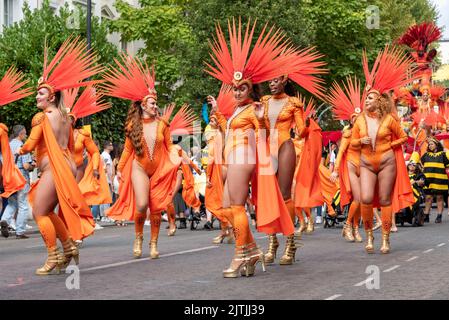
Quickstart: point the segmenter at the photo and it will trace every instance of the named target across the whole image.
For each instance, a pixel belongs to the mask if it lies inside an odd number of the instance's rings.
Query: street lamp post
[[[91,0],[87,0],[87,45],[89,52],[91,49],[91,20],[92,2]],[[90,125],[91,121],[91,117],[89,116],[83,118],[83,125]]]

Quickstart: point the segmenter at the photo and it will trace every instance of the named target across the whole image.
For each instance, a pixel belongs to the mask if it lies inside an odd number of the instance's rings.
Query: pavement
[[[167,237],[166,222],[162,223],[159,244],[160,259],[150,259],[148,246],[150,227],[146,226],[144,232],[143,258],[135,260],[132,255],[134,229],[132,225],[121,227],[113,226],[96,231],[94,235],[85,240],[80,250],[79,278],[72,273],[47,276],[36,276],[33,272],[45,262],[46,250],[39,234],[32,234],[30,239],[0,238],[0,299],[68,299],[107,300],[112,299],[227,300],[264,300],[268,299],[293,300],[312,299],[317,300],[376,299],[449,299],[449,280],[447,268],[449,264],[449,217],[445,213],[442,224],[434,224],[435,214],[432,214],[429,224],[419,228],[399,227],[399,232],[391,235],[391,254],[384,255],[379,252],[381,236],[380,230],[374,231],[376,254],[369,255],[364,252],[364,243],[347,243],[341,236],[341,228],[323,229],[320,224],[312,234],[302,236],[303,247],[298,250],[295,264],[288,266],[279,266],[278,261],[284,247],[285,237],[278,236],[280,244],[276,263],[267,267],[267,272],[263,272],[258,264],[255,277],[228,279],[222,278],[222,270],[228,267],[234,253],[234,246],[229,244],[213,245],[211,239],[219,234],[219,230],[208,231],[199,229],[192,231],[188,229],[178,230],[173,237]],[[260,247],[267,248],[267,235],[255,232],[255,239]]]

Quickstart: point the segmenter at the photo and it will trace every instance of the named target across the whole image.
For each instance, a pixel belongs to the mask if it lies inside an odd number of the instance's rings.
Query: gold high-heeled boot
[[[235,254],[231,262],[231,264],[228,269],[223,270],[223,277],[226,278],[236,278],[238,277],[240,272],[247,264],[249,260],[248,255],[248,247],[249,246],[245,245],[244,246],[236,247],[235,250]],[[245,274],[247,273],[246,269],[244,270]]]
[[[56,270],[56,274],[60,274],[61,273],[61,269],[65,263],[65,258],[63,254],[59,251],[57,247],[53,247],[48,249],[48,256],[46,261],[44,265],[40,268],[36,269],[35,275],[50,275],[53,270]]]
[[[241,274],[247,277],[255,275],[255,271],[257,263],[261,263],[263,271],[264,272],[266,272],[266,259],[264,256],[264,254],[256,244],[255,242],[248,244],[248,261],[244,268],[241,270]]]
[[[359,243],[363,242],[363,240],[359,231],[359,227],[354,225],[352,229],[355,242]]]
[[[265,255],[264,259],[266,264],[270,264],[274,262],[275,259],[277,254],[277,250],[279,246],[279,243],[275,234],[273,234],[268,236],[269,238],[269,244],[267,252]]]
[[[382,231],[382,244],[380,249],[381,253],[386,254],[388,254],[390,251],[390,246],[389,237],[390,233],[387,231]]]
[[[76,265],[80,264],[79,263],[79,249],[71,238],[69,238],[64,242],[62,244],[65,258],[65,262],[63,266],[63,270],[64,268],[65,270],[70,263],[73,257]]]
[[[368,254],[374,253],[374,245],[373,241],[374,241],[373,231],[371,230],[367,230],[366,233],[366,244],[365,249]]]
[[[306,233],[309,234],[313,232],[314,230],[314,224],[312,214],[308,219]]]
[[[233,229],[232,228],[228,228],[227,232],[226,230],[226,235],[227,243],[230,244],[234,244],[235,242],[235,237],[233,231]]]
[[[225,234],[221,234],[218,236],[213,238],[212,243],[217,244],[219,244],[223,243],[224,240],[226,236]]]
[[[342,235],[345,239],[346,241],[353,242],[355,241],[352,231],[352,226],[349,224],[345,223],[345,224],[342,231]]]
[[[306,223],[301,221],[300,220],[300,225],[297,231],[295,231],[295,238],[296,240],[300,240],[304,231],[306,231],[307,227]]]
[[[135,239],[134,241],[133,250],[133,254],[134,258],[138,259],[139,258],[142,256],[142,252],[143,236],[142,234],[137,234]]]
[[[150,255],[151,259],[158,259],[159,257],[159,252],[157,250],[157,240],[151,240],[150,243]]]
[[[287,237],[286,245],[284,253],[280,260],[280,265],[292,265],[295,260],[295,256],[297,248],[296,246],[295,239],[294,235],[291,235]]]
[[[168,232],[168,236],[174,236],[177,230],[176,224],[173,229],[169,229]]]

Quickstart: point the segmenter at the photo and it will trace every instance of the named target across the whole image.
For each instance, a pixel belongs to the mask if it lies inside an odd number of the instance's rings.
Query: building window
[[[5,26],[9,26],[13,24],[13,0],[3,0],[4,2],[4,24]]]

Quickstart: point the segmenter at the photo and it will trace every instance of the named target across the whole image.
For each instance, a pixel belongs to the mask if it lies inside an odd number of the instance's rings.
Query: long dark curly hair
[[[139,102],[133,102],[129,108],[125,128],[125,133],[126,137],[130,139],[132,143],[137,156],[141,156],[143,153],[143,126],[141,121],[142,113],[143,113]]]

